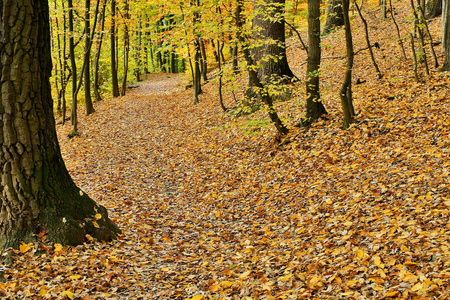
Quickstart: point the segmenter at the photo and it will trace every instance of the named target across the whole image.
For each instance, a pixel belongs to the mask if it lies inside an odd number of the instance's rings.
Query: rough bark
[[[426,17],[427,19],[431,19],[437,17],[442,14],[442,6],[443,0],[429,0],[426,6]]]
[[[257,72],[258,77],[263,84],[269,84],[273,80],[284,79],[293,79],[294,75],[288,64],[286,52],[285,39],[285,29],[284,14],[285,0],[265,0],[257,1],[256,10],[256,14],[253,20],[252,26],[253,30],[253,37],[258,46],[253,48],[251,52],[254,62],[258,65]],[[249,86],[253,86],[253,82],[250,77]]]
[[[258,88],[259,95],[264,103],[268,109],[268,113],[269,117],[276,128],[279,134],[286,135],[289,131],[287,127],[283,123],[279,117],[273,105],[273,100],[271,96],[266,92],[264,92],[264,86],[261,81],[258,77],[257,73],[252,67],[254,63],[248,47],[248,43],[245,39],[244,35],[242,32],[243,27],[243,23],[241,19],[241,12],[242,4],[243,0],[237,0],[236,18],[236,22],[238,33],[238,39],[242,45],[242,49],[245,59],[247,63],[249,76],[251,79],[255,87]]]
[[[308,42],[309,40],[306,80],[306,93],[307,97],[306,106],[307,111],[306,116],[308,124],[320,118],[322,115],[327,113],[325,108],[320,100],[320,90],[319,86],[320,78],[320,62],[321,58],[320,35],[320,0],[308,0]]]
[[[326,34],[330,32],[336,28],[344,25],[344,19],[342,5],[342,0],[330,0],[328,7],[326,22],[325,24],[323,33]]]
[[[36,240],[34,234],[45,231],[49,240],[65,244],[79,244],[83,242],[87,233],[101,240],[111,240],[119,230],[107,216],[106,209],[96,203],[76,187],[67,170],[62,159],[56,134],[50,86],[51,66],[48,1],[14,0],[0,2],[0,35],[2,39],[0,46],[0,70],[2,81],[0,99],[0,112],[1,116],[0,129],[0,166],[2,170],[0,181],[0,249],[18,246],[20,241],[28,242]],[[95,227],[93,221],[98,213],[102,217],[97,221],[99,228]]]

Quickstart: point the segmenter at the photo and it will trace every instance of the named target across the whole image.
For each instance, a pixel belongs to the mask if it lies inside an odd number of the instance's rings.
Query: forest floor
[[[338,92],[346,59],[324,59],[322,66],[322,98],[329,113],[328,119],[319,121],[307,130],[293,127],[304,114],[303,82],[299,84],[292,100],[277,105],[281,116],[291,129],[291,134],[280,142],[263,111],[237,118],[222,112],[218,103],[217,81],[206,84],[199,104],[193,106],[192,89],[185,90],[185,76],[173,74],[152,74],[124,97],[103,100],[95,105],[96,113],[90,116],[80,116],[79,136],[69,140],[70,125],[57,126],[63,156],[70,172],[79,187],[107,209],[111,217],[124,232],[119,239],[110,243],[90,242],[77,247],[48,247],[45,254],[36,254],[36,245],[22,246],[12,265],[3,268],[7,281],[0,284],[0,293],[3,298],[86,299],[334,299],[450,299],[450,74],[437,72],[433,67],[429,77],[420,69],[421,82],[415,83],[410,58],[402,60],[391,21],[380,21],[380,10],[366,11],[371,30],[372,40],[382,47],[375,52],[385,78],[378,80],[366,51],[355,56],[354,80],[366,81],[354,86],[354,100],[357,113],[356,124],[343,131]],[[344,55],[342,30],[324,37],[324,58]],[[289,62],[296,75],[305,74],[305,55],[295,39],[289,41]],[[358,19],[355,23],[355,50],[365,46],[362,27]],[[407,19],[407,2],[396,3],[399,20]],[[439,18],[430,23],[435,41],[440,39]],[[226,88],[225,104],[230,108],[235,103]],[[243,84],[236,97],[242,94],[246,81],[244,76],[237,80]],[[403,20],[401,24],[405,37],[410,25]]]

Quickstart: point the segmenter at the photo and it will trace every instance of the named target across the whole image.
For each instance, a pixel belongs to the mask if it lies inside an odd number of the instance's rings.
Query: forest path
[[[67,166],[77,185],[99,203],[107,207],[110,215],[125,234],[112,243],[90,243],[58,251],[49,245],[45,255],[35,255],[34,249],[17,256],[17,261],[5,274],[12,280],[0,286],[0,294],[6,286],[15,298],[34,298],[47,289],[46,298],[62,298],[65,291],[72,291],[76,299],[220,299],[336,299],[340,298],[377,299],[400,296],[447,299],[450,283],[448,274],[450,238],[449,221],[450,209],[450,75],[436,72],[422,83],[414,83],[411,63],[395,59],[383,53],[397,53],[396,34],[389,22],[379,22],[379,11],[368,11],[371,22],[383,30],[376,35],[382,47],[376,53],[385,77],[378,81],[366,53],[355,56],[354,76],[368,81],[355,87],[354,94],[357,122],[347,130],[341,130],[342,116],[338,96],[345,60],[324,60],[321,92],[330,116],[305,131],[294,131],[289,143],[273,146],[275,131],[263,111],[238,118],[223,114],[218,103],[217,83],[213,81],[204,86],[199,105],[192,105],[192,89],[185,90],[180,75],[156,74],[128,91],[126,96],[104,100],[95,104],[96,113],[86,118],[80,108],[79,126],[80,136],[69,139],[70,125],[57,126],[62,153]],[[287,125],[293,125],[304,113],[303,87],[299,87],[300,93],[277,110]],[[343,31],[339,30],[325,37],[324,57],[342,55],[345,51]],[[305,53],[294,45],[288,48],[290,63],[296,75],[305,74]],[[365,45],[363,25],[355,25],[355,46]],[[400,20],[407,20],[408,2],[402,0],[403,9],[396,9]],[[228,87],[224,92],[226,105],[230,107],[235,104]],[[242,92],[248,82],[244,72],[238,79]],[[440,32],[437,18],[432,25],[433,32]]]
[[[206,262],[201,257],[210,251],[199,248],[203,236],[226,236],[220,243],[221,251],[232,251],[240,240],[226,237],[231,227],[228,218],[222,219],[209,198],[200,199],[208,193],[208,186],[217,184],[217,180],[229,174],[213,176],[211,170],[219,162],[203,151],[211,152],[209,144],[218,146],[219,141],[226,138],[220,134],[210,137],[205,127],[213,124],[222,113],[214,101],[206,101],[196,106],[192,105],[192,91],[184,89],[183,74],[149,74],[146,81],[135,84],[125,97],[106,99],[96,104],[96,113],[86,117],[80,112],[80,137],[68,139],[69,125],[57,128],[61,143],[62,152],[68,168],[78,186],[95,200],[107,207],[110,215],[124,232],[124,237],[115,242],[114,251],[120,254],[123,260],[113,268],[115,274],[121,274],[120,281],[139,280],[129,288],[116,291],[120,298],[134,298],[138,295],[154,298],[169,298],[179,294],[192,295],[200,289],[192,280],[187,293],[188,284],[182,284],[185,272],[202,276],[196,269]],[[168,289],[160,276],[168,276],[175,271],[173,280],[181,283]],[[207,98],[208,90],[202,95]]]

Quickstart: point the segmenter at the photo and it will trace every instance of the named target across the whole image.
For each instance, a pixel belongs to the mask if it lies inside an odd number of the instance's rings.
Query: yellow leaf
[[[374,264],[380,268],[384,268],[384,264],[382,264],[381,259],[379,256],[376,256],[374,260]]]
[[[251,272],[252,271],[247,271],[245,272],[239,276],[240,281],[241,280],[244,280]]]
[[[74,297],[74,295],[71,291],[67,290],[65,292],[64,290],[61,294],[60,292],[60,296],[64,297],[65,296],[71,299],[75,298]]]
[[[31,249],[31,247],[29,245],[22,242],[21,243],[19,247],[19,249],[21,253],[25,253]]]
[[[229,281],[223,281],[219,284],[224,288],[225,288],[229,287],[233,285],[233,283]]]
[[[366,256],[365,255],[364,251],[360,249],[360,250],[357,251],[357,254],[358,258],[362,259]]]
[[[279,278],[279,280],[284,282],[285,281],[286,281],[293,276],[295,275],[292,274],[288,274],[290,275],[283,276]]]
[[[94,227],[99,228],[100,228],[100,227],[97,222],[93,221],[92,224],[93,222]]]
[[[340,254],[340,252],[341,252],[339,248],[337,249],[336,249],[332,252],[332,256],[333,254],[334,256]]]
[[[347,286],[352,286],[357,283],[358,283],[358,280],[351,280],[347,282]]]
[[[94,240],[94,238],[88,234],[85,235],[85,236],[87,240],[92,241]]]
[[[210,286],[209,289],[211,292],[215,292],[219,290],[220,288],[220,286],[216,284],[214,284]]]
[[[161,269],[163,272],[166,272],[170,270],[170,268],[169,267],[166,267]]]
[[[63,247],[61,244],[57,243],[55,244],[54,245],[55,250],[53,251],[58,252],[62,251]]]
[[[389,292],[384,296],[387,297],[395,297],[399,295],[399,292],[397,291],[391,291],[393,292]]]
[[[404,282],[409,282],[413,283],[417,281],[418,280],[418,276],[415,275],[411,273],[407,274],[403,279]]]
[[[408,247],[404,245],[401,246],[401,251],[405,252],[409,252],[410,251]]]
[[[419,291],[422,287],[422,283],[418,282],[420,283],[418,283],[411,288],[410,291],[413,292]]]
[[[45,296],[47,292],[48,291],[46,287],[43,286],[43,288],[42,286],[39,293],[41,297]]]
[[[312,277],[310,281],[310,284],[313,284],[319,281],[320,281],[321,277],[318,275],[316,275]]]
[[[203,297],[203,295],[195,295],[195,296],[190,299],[192,300],[201,300]]]
[[[102,217],[103,216],[99,213],[98,212],[95,216],[96,221],[97,220],[100,220]]]
[[[83,277],[84,276],[82,276],[78,274],[74,275],[71,275],[70,278],[76,280],[77,280]]]
[[[80,190],[79,192],[80,196],[83,196],[83,192]]]

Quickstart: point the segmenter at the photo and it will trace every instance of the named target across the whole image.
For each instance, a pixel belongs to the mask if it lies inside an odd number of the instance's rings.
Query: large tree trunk
[[[327,16],[326,21],[324,28],[324,32],[322,33],[326,34],[330,32],[336,28],[344,25],[344,19],[342,5],[342,0],[330,0],[328,8]]]
[[[306,106],[307,113],[306,114],[308,124],[320,118],[322,115],[327,113],[320,99],[320,91],[319,87],[320,79],[319,77],[320,73],[321,47],[320,46],[320,0],[308,0],[308,33],[309,47],[307,63],[306,84],[306,93],[307,97]]]
[[[0,165],[2,172],[0,183],[0,249],[18,246],[20,241],[29,242],[35,240],[35,234],[45,231],[49,240],[65,244],[79,244],[83,242],[87,233],[101,240],[111,240],[119,230],[107,216],[106,208],[98,205],[74,185],[62,159],[56,134],[50,86],[51,66],[48,1],[18,0],[6,1],[0,0],[0,35],[2,39],[0,46],[0,70],[2,78],[2,92],[0,96],[0,111],[1,115],[0,132]],[[98,219],[96,223],[92,221]]]
[[[440,69],[443,71],[450,71],[450,0],[443,0],[442,21],[442,40],[443,50],[445,54],[445,61],[442,68]]]
[[[273,79],[293,79],[294,75],[289,66],[287,61],[285,41],[285,29],[284,14],[285,0],[263,0],[260,5],[256,5],[256,15],[253,20],[252,26],[254,33],[253,35],[258,44],[262,44],[261,46],[253,48],[252,51],[253,60],[261,66],[257,70],[258,77],[263,84],[268,84]],[[250,77],[249,86],[254,86]]]

